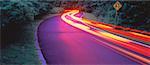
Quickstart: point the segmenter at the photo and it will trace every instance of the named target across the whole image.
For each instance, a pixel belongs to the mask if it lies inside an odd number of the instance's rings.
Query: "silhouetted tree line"
[[[121,1],[121,3],[123,6],[120,10],[118,16],[118,21],[115,21],[115,13],[116,13],[114,8],[113,7],[113,3],[114,5],[115,1],[93,1],[85,0],[80,1],[60,0],[55,1],[55,0],[20,0],[21,1],[17,0],[10,0],[6,1],[0,1],[1,13],[0,15],[1,19],[1,23],[2,27],[3,27],[10,23],[17,23],[26,22],[30,22],[42,17],[43,16],[53,12],[50,10],[55,7],[61,7],[65,9],[77,8],[83,11],[88,12],[94,14],[97,18],[98,16],[98,21],[102,21],[103,22],[117,25],[121,25],[122,26],[134,28],[142,30],[150,31],[150,11],[150,4],[149,6],[150,1]]]

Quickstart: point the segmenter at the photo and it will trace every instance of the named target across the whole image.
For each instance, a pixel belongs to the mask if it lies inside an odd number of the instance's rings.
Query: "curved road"
[[[135,65],[139,65],[137,62],[133,61],[126,57],[120,54],[119,54],[110,48],[105,46],[103,43],[103,42],[98,41],[97,39],[102,40],[100,41],[109,42],[99,38],[98,38],[88,33],[73,27],[67,24],[61,20],[60,16],[54,16],[56,17],[52,17],[46,20],[42,23],[40,25],[38,29],[38,40],[40,44],[40,46],[42,50],[42,52],[45,58],[47,63],[50,64],[120,64],[118,65],[123,64],[127,65],[128,64]]]

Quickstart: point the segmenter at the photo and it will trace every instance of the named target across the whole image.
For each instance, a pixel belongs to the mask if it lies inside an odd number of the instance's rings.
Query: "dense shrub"
[[[0,4],[1,10],[1,15],[0,15],[2,19],[1,20],[1,25],[4,26],[9,23],[13,22],[14,23],[29,22],[33,21],[35,18],[35,16],[45,13],[48,13],[49,10],[48,3],[44,2],[32,1],[0,1],[2,3]]]
[[[124,5],[120,12],[119,17],[120,15],[120,23],[121,21],[120,25],[133,28],[147,31],[150,31],[149,27],[150,29],[150,15],[149,17],[150,13],[150,4],[149,6],[150,1],[135,1],[127,2],[129,1],[125,1],[121,3],[125,4]]]

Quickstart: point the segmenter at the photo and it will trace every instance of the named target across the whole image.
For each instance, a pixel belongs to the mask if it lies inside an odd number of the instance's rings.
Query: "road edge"
[[[41,20],[40,19],[36,25],[34,33],[35,41],[35,47],[36,45],[38,55],[41,62],[41,65],[47,65],[46,59],[45,59],[43,54],[39,43],[38,37],[37,34],[38,36],[37,30],[38,32],[38,28],[40,25],[41,24],[45,21],[43,20],[45,20],[52,17],[59,15],[61,14],[50,14],[46,16],[42,19]]]

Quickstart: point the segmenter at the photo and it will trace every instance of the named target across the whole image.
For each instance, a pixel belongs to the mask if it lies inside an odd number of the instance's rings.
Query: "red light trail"
[[[110,27],[111,26],[103,25],[103,24],[93,24],[93,22],[89,20],[81,18],[75,16],[75,14],[78,14],[79,13],[79,10],[72,10],[72,11],[64,13],[61,17],[63,21],[72,26],[87,32],[96,36],[98,36],[98,37],[104,38],[104,39],[108,40],[114,43],[115,44],[120,46],[123,47],[123,48],[121,48],[116,46],[108,43],[106,43],[107,46],[111,47],[117,50],[117,51],[119,51],[134,58],[137,59],[145,63],[150,63],[150,60],[148,58],[146,58],[134,53],[131,52],[124,49],[123,49],[124,48],[131,50],[147,57],[150,57],[150,53],[149,52],[150,52],[150,47],[146,45],[147,46],[144,45],[126,38],[125,38],[109,33],[109,32],[118,33],[118,34],[124,34],[125,36],[131,36],[135,38],[145,41],[145,42],[150,42],[149,38],[150,39],[150,36],[143,35],[135,32],[128,32],[127,34],[126,32],[123,31],[118,31],[118,30],[116,30],[114,28]],[[100,29],[104,30],[104,31],[100,31],[98,30],[98,31],[97,30],[96,31],[95,30],[92,30],[92,28],[91,27],[94,27],[94,28],[100,28]],[[76,21],[73,21],[71,19],[77,20]],[[78,23],[76,21],[81,22],[81,23]],[[109,32],[105,32],[105,31],[109,31]],[[69,17],[68,19],[67,17]],[[81,23],[83,23],[82,25]],[[146,51],[145,51],[146,50]]]

